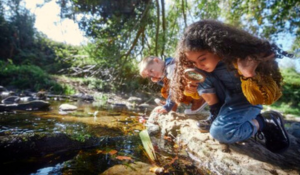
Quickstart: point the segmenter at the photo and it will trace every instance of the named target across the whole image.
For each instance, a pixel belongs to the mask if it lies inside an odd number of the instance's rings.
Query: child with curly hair
[[[275,45],[265,40],[260,39],[244,31],[214,20],[203,20],[194,23],[187,27],[177,47],[175,60],[177,68],[174,77],[171,82],[171,91],[174,102],[180,103],[182,97],[182,93],[187,83],[184,75],[186,67],[194,67],[199,73],[205,77],[204,81],[198,84],[197,92],[203,97],[210,107],[210,116],[205,120],[200,120],[198,124],[202,132],[209,132],[217,140],[223,143],[233,143],[242,141],[254,136],[264,136],[266,148],[275,153],[281,153],[287,149],[290,143],[288,135],[284,127],[282,116],[278,112],[272,111],[266,112],[261,114],[262,104],[270,104],[277,100],[281,95],[282,78],[275,57],[290,56]]]

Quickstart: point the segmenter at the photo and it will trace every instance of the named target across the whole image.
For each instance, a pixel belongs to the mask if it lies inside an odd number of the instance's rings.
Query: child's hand
[[[162,114],[163,113],[168,113],[168,112],[164,107],[160,106],[159,106],[155,108],[155,112]]]
[[[258,61],[251,58],[252,57],[248,57],[244,60],[241,60],[239,57],[237,61],[238,69],[243,76],[248,78],[249,77],[254,77],[256,75],[255,71],[259,63]]]
[[[187,86],[185,86],[185,90],[184,91],[188,93],[192,93],[199,92],[197,90],[198,84],[194,83],[195,82],[188,81],[187,84]]]
[[[260,62],[260,61],[254,59],[248,56],[245,60],[238,59],[237,63],[239,71],[241,72],[243,76],[247,78],[250,77],[254,77],[256,75],[255,71]],[[263,57],[262,56],[262,54],[258,55],[261,57],[263,58],[259,59],[264,62],[273,59],[275,55],[273,54]]]
[[[200,97],[197,90],[198,84],[194,83],[195,82],[188,81],[187,83],[187,87],[186,85],[183,93],[185,96],[193,97],[191,98],[195,99],[200,99]]]

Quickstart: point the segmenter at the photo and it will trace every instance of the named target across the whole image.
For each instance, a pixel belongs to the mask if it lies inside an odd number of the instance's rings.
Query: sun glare
[[[67,44],[76,45],[81,45],[86,43],[87,39],[83,36],[83,32],[79,29],[78,25],[71,20],[69,19],[61,19],[59,15],[60,11],[60,7],[54,2],[56,1],[51,1],[40,8],[35,5],[43,3],[43,0],[38,0],[34,1],[30,0],[25,0],[26,8],[30,10],[32,13],[36,15],[36,19],[35,26],[36,27],[38,31],[42,32],[48,36],[49,38],[59,42],[63,42]]]

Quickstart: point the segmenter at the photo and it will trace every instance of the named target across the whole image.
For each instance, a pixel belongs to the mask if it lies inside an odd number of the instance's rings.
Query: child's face
[[[145,76],[145,77],[150,78],[152,82],[157,82],[161,80],[162,77],[163,79],[164,73],[164,66],[165,66],[163,61],[162,60],[158,58],[154,58],[153,63],[148,65],[144,70],[143,73]]]
[[[185,54],[188,60],[193,63],[193,65],[199,69],[200,69],[207,72],[211,72],[215,69],[217,65],[220,60],[219,56],[216,55],[210,52],[206,51],[186,51]]]

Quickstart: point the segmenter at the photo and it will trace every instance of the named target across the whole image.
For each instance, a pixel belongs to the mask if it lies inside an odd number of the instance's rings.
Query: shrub
[[[18,89],[29,89],[34,91],[38,91],[43,89],[46,90],[52,90],[56,92],[64,92],[64,90],[61,86],[51,79],[51,77],[44,71],[40,68],[36,66],[32,65],[23,65],[17,66],[13,64],[7,64],[6,62],[0,61],[0,84],[4,86],[12,86]]]

